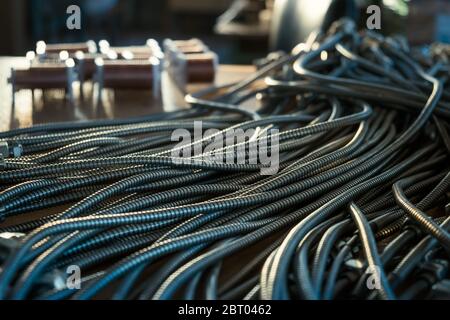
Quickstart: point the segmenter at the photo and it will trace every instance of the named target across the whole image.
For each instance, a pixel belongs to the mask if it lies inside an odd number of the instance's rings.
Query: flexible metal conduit
[[[438,298],[433,286],[448,278],[449,242],[449,165],[450,94],[448,57],[440,50],[419,51],[408,47],[402,39],[385,37],[372,32],[358,32],[351,21],[340,20],[324,34],[317,33],[305,44],[267,64],[243,81],[223,87],[212,87],[186,97],[191,109],[123,120],[102,120],[38,125],[0,133],[0,140],[12,146],[22,145],[23,154],[16,158],[0,158],[0,299],[90,299],[98,297],[113,299],[392,299]],[[279,141],[270,151],[278,153],[278,168],[267,175],[260,174],[268,166],[250,151],[267,141]],[[181,146],[171,139],[171,133],[179,128],[193,134],[197,121],[202,121],[202,137]],[[56,285],[55,278],[66,279],[68,266],[79,266],[81,271],[80,290]],[[250,129],[251,134],[241,141],[233,139],[225,145],[214,145],[217,139],[235,131]],[[187,150],[198,152],[181,160],[173,157]],[[248,100],[260,106],[251,110],[242,107]]]

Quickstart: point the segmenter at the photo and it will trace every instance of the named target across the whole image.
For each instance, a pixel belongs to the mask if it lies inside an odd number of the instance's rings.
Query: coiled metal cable
[[[91,299],[99,296],[114,299],[195,299],[325,299],[340,298],[385,299],[426,297],[434,288],[431,280],[415,282],[414,275],[423,273],[423,263],[430,260],[449,261],[448,206],[450,91],[448,79],[448,59],[431,48],[427,52],[412,50],[400,44],[400,40],[365,31],[358,32],[352,22],[344,19],[334,23],[326,33],[317,34],[307,43],[280,57],[240,82],[221,87],[211,87],[186,97],[191,109],[128,119],[47,124],[1,132],[0,139],[23,146],[23,156],[0,160],[0,232],[23,232],[1,242],[0,299]],[[81,289],[57,288],[38,280],[63,273],[71,266],[78,266],[82,272]],[[251,150],[266,151],[265,157],[277,155],[277,167],[267,175],[261,174],[269,165]],[[177,129],[195,138],[181,144],[171,135]],[[223,139],[238,131],[248,133],[244,139]],[[375,289],[367,286],[369,280],[375,280]],[[255,108],[243,107],[251,101]]]

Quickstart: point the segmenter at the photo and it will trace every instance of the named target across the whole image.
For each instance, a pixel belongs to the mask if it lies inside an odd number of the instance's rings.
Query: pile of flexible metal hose
[[[269,59],[249,78],[241,82],[188,95],[189,109],[131,119],[45,124],[0,133],[0,138],[11,146],[22,145],[22,156],[3,158],[0,171],[0,216],[3,220],[0,231],[0,299],[173,299],[436,299],[450,296],[449,260],[450,246],[449,183],[450,64],[444,50],[438,46],[419,51],[410,48],[402,38],[388,38],[369,31],[357,32],[352,22],[340,20],[325,33],[317,33],[290,53]],[[273,175],[261,175],[261,164],[251,162],[247,153],[243,163],[225,163],[194,157],[187,161],[174,161],[172,152],[178,141],[172,141],[171,134],[176,129],[194,130],[194,121],[202,121],[203,129],[220,129],[214,134],[205,136],[184,147],[208,147],[214,139],[232,129],[255,129],[255,134],[242,143],[245,151],[269,129],[277,129],[279,168]],[[75,289],[67,285],[71,277],[70,268],[79,268],[81,277]],[[212,150],[214,154],[236,153],[237,144]],[[252,100],[259,108],[245,108]]]

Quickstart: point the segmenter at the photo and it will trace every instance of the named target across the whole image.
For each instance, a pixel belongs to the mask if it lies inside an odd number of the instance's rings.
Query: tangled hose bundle
[[[206,90],[186,97],[191,109],[132,119],[46,124],[0,133],[0,138],[12,145],[21,145],[24,153],[20,157],[2,159],[0,175],[1,254],[0,299],[88,299],[97,297],[117,299],[331,299],[336,298],[387,299],[439,298],[450,293],[448,269],[450,248],[449,183],[450,64],[444,51],[436,47],[426,52],[412,50],[401,38],[385,38],[373,32],[357,32],[351,22],[341,19],[325,34],[316,34],[292,51],[262,65],[253,76],[236,84]],[[231,129],[255,129],[255,134],[244,142],[245,163],[222,163],[195,156],[184,162],[173,161],[173,148],[179,142],[171,140],[171,131],[182,128],[193,132],[195,121],[202,121],[204,130],[215,128],[221,131],[190,143],[186,148],[206,147]],[[279,168],[273,175],[260,175],[261,165],[250,162],[249,147],[273,127],[277,129]],[[72,266],[81,269],[80,289],[68,287],[66,270]],[[238,156],[236,143],[212,150],[213,154]],[[255,111],[241,106],[256,96],[262,105]]]

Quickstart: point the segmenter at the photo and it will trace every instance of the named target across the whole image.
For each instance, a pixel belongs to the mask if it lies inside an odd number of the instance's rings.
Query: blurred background
[[[102,0],[3,0],[0,3],[0,55],[22,55],[28,50],[34,50],[36,41],[43,40],[49,43],[56,42],[76,42],[91,39],[95,40],[106,39],[113,45],[126,45],[143,44],[148,37],[160,40],[165,38],[184,39],[195,37],[201,38],[212,50],[218,53],[221,63],[232,63],[241,64],[250,63],[256,58],[265,55],[268,50],[289,50],[297,43],[303,40],[307,34],[317,27],[327,28],[332,21],[342,16],[348,16],[354,19],[360,26],[364,27],[367,16],[365,9],[371,4],[378,4],[382,9],[382,32],[386,34],[398,33],[406,35],[413,44],[425,44],[435,41],[450,42],[450,0],[382,0],[376,1],[354,0]],[[66,25],[66,8],[73,4],[80,6],[82,14],[82,30],[67,30]]]

